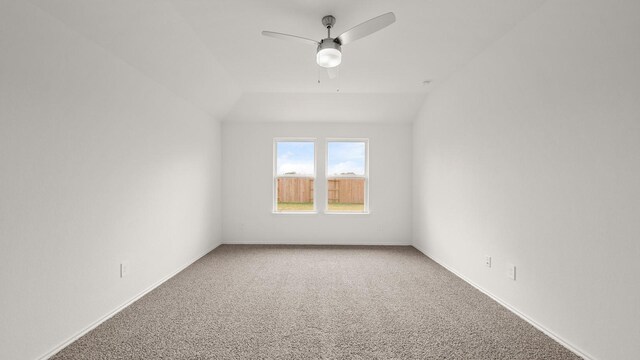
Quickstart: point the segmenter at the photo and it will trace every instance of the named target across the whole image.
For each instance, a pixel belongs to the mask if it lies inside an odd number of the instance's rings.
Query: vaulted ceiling
[[[544,0],[413,0],[391,1],[372,0],[328,1],[299,0],[58,0],[30,0],[45,11],[184,99],[223,121],[342,121],[411,122],[424,102],[428,92],[540,6]],[[331,14],[338,19],[332,33],[336,35],[366,20],[389,11],[395,12],[397,22],[381,31],[344,47],[338,78],[330,81],[315,63],[315,47],[304,44],[263,37],[260,31],[269,30],[293,34],[319,40],[327,35],[320,21],[324,15]]]

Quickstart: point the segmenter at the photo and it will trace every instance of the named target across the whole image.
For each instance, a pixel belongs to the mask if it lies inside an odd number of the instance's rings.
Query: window
[[[315,200],[315,139],[274,139],[274,200],[273,211],[279,213],[312,213],[316,211]]]
[[[326,211],[331,213],[368,213],[369,209],[368,204],[368,139],[332,139],[327,141],[327,204]]]

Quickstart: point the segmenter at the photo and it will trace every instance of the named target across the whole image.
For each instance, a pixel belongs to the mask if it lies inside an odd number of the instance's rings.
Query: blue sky
[[[365,167],[365,142],[329,142],[328,147],[328,176],[352,173],[358,175],[364,175]]]
[[[314,142],[277,142],[277,174],[281,175],[294,172],[299,175],[314,175]]]
[[[359,175],[364,175],[365,167],[365,142],[329,142],[328,147],[328,176],[352,173]],[[277,142],[277,174],[281,175],[289,173],[294,173],[300,175],[313,175],[314,171],[314,142]]]

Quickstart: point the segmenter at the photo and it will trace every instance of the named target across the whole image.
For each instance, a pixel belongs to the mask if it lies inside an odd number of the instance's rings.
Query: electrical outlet
[[[507,276],[511,279],[515,281],[516,279],[516,266],[512,264],[509,264],[507,270]]]
[[[491,267],[492,265],[491,260],[491,256],[485,256],[485,263],[486,267],[492,268]]]
[[[130,269],[129,262],[127,261],[122,261],[120,265],[120,277],[123,278],[129,274]]]

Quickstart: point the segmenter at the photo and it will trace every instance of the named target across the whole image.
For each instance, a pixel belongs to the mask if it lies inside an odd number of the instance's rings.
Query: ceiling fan
[[[393,12],[389,12],[366,21],[354,27],[335,38],[331,38],[331,29],[334,25],[336,21],[335,17],[331,15],[324,16],[321,23],[327,28],[327,38],[318,41],[294,35],[268,31],[262,31],[262,35],[281,39],[298,41],[317,46],[316,62],[320,66],[328,69],[336,67],[341,63],[342,57],[341,47],[349,43],[369,35],[386,27],[394,23],[396,19]]]

